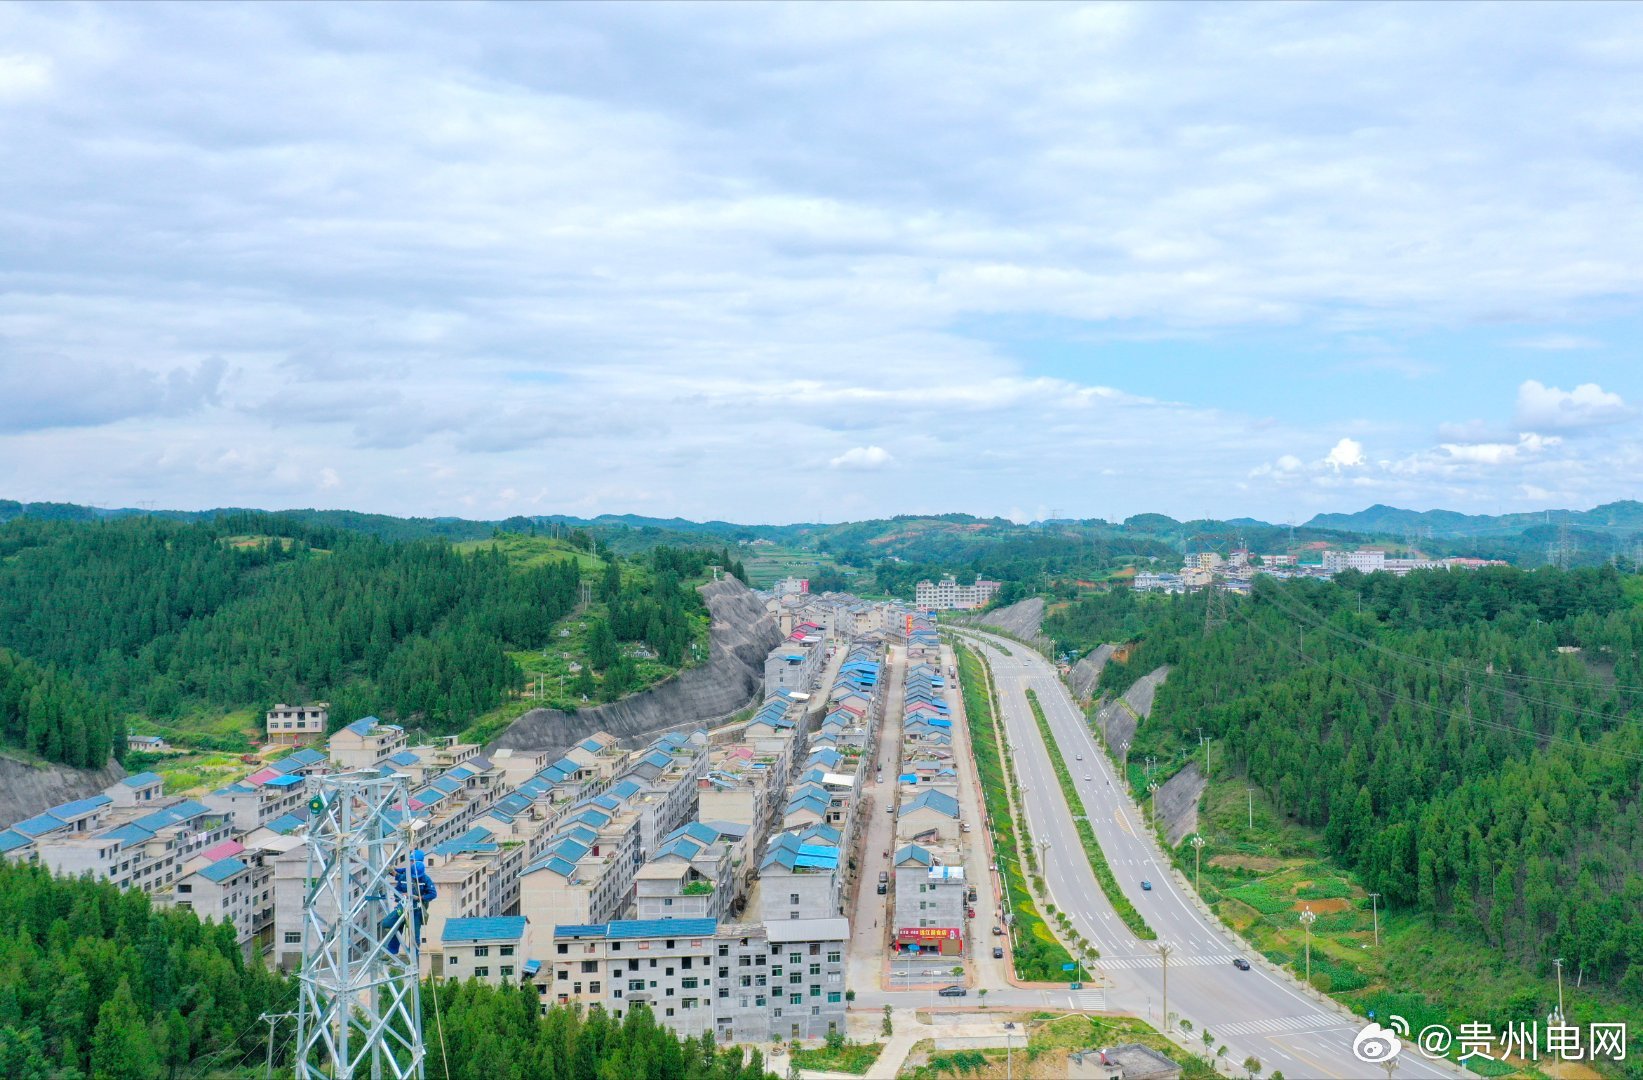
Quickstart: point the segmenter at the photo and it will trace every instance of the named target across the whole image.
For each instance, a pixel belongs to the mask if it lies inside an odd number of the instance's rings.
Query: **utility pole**
[[[270,1013],[265,1012],[258,1018],[268,1024],[269,1029],[268,1034],[265,1070],[265,1076],[270,1079],[273,1075],[274,1035],[279,1020],[295,1018],[297,1014],[292,1012]]]
[[[1195,891],[1201,892],[1201,880],[1200,876],[1201,866],[1201,852],[1206,843],[1201,834],[1195,834],[1190,843],[1195,851]]]
[[[294,1073],[301,1080],[372,1078],[376,1080],[408,1080],[423,1077],[425,1053],[419,995],[420,934],[427,903],[436,896],[419,851],[412,851],[412,836],[420,821],[411,817],[407,776],[356,771],[307,778],[309,825],[302,939],[303,965],[299,975],[298,1029]]]
[[[1162,1016],[1163,1032],[1167,1036],[1171,1028],[1170,1015],[1168,1008],[1167,985],[1168,958],[1174,947],[1166,941],[1159,941],[1155,947],[1161,956],[1162,966]]]
[[[1248,826],[1251,831],[1253,830],[1253,805],[1252,798],[1253,788],[1246,786],[1246,798],[1248,805],[1249,824]]]
[[[1564,1011],[1563,990],[1561,974],[1564,961],[1560,956],[1553,961],[1557,973],[1558,991],[1558,1016],[1561,1023],[1565,1015]]]
[[[1305,932],[1305,959],[1306,981],[1310,989],[1310,927],[1318,916],[1307,906],[1299,917]]]
[[[1378,929],[1378,897],[1381,895],[1377,892],[1372,892],[1370,895],[1372,902],[1372,915],[1374,926],[1374,942],[1377,948],[1379,944]]]
[[[1151,796],[1151,809],[1152,822],[1155,828],[1157,824],[1156,793],[1159,789],[1159,785],[1155,783],[1149,783],[1149,789]]]

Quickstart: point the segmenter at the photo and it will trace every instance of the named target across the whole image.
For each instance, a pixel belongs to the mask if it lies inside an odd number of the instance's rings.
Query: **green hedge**
[[[1033,901],[1024,876],[1016,828],[1007,793],[1014,785],[1001,760],[992,695],[986,688],[982,660],[968,648],[955,644],[961,675],[961,689],[976,767],[991,824],[994,854],[1004,886],[1007,904],[1014,917],[1010,926],[1016,974],[1027,981],[1060,981],[1065,978],[1061,965],[1073,962],[1073,958],[1054,936]]]

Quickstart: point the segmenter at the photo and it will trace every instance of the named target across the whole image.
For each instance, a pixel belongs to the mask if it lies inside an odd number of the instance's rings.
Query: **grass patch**
[[[1010,809],[1009,792],[1016,789],[1014,774],[1006,771],[999,748],[996,712],[982,661],[971,649],[955,643],[962,693],[972,749],[990,823],[994,853],[1004,886],[1006,903],[1013,917],[1009,927],[1017,976],[1028,981],[1066,981],[1061,965],[1073,962],[1073,957],[1054,935],[1034,903],[1025,878],[1016,824]]]
[[[1380,946],[1374,944],[1374,907],[1353,873],[1324,856],[1321,837],[1281,816],[1258,789],[1249,802],[1242,776],[1213,781],[1205,794],[1198,824],[1205,841],[1201,894],[1218,916],[1272,961],[1304,979],[1305,937],[1298,917],[1301,903],[1318,910],[1345,905],[1344,909],[1321,914],[1311,926],[1312,984],[1361,1015],[1373,1009],[1378,1017],[1399,1014],[1417,1031],[1429,1024],[1491,1023],[1498,1032],[1508,1023],[1542,1019],[1556,1000],[1556,982],[1551,970],[1542,979],[1442,921],[1412,910],[1379,908]],[[1572,1022],[1627,1022],[1633,1053],[1638,1052],[1638,1032],[1643,1029],[1643,1004],[1575,985],[1565,968],[1565,1000]],[[1184,842],[1170,854],[1190,882],[1193,870],[1193,849]]]
[[[1051,759],[1064,796],[1070,808],[1076,808],[1075,825],[1089,865],[1112,906],[1133,934],[1144,940],[1155,940],[1157,936],[1120,889],[1101,848],[1086,814],[1084,804],[1036,695],[1032,689],[1026,689],[1026,696]]]
[[[1182,1080],[1211,1080],[1219,1075],[1208,1059],[1166,1038],[1142,1020],[1124,1017],[1054,1016],[1048,1013],[1037,1013],[1025,1023],[1026,1045],[1015,1044],[1008,1073],[1021,1080],[1048,1080],[1070,1074],[1069,1054],[1137,1042],[1163,1054],[1180,1065]],[[1003,1047],[972,1050],[938,1052],[923,1049],[934,1045],[928,1041],[912,1048],[916,1056],[922,1049],[927,1055],[924,1063],[905,1070],[901,1075],[919,1080],[944,1080],[951,1077],[1002,1078],[1007,1075],[1006,1051]]]
[[[816,1048],[799,1047],[791,1051],[791,1063],[802,1069],[809,1069],[864,1075],[883,1052],[884,1043],[861,1043],[847,1042],[837,1046],[824,1045]]]
[[[576,548],[567,541],[546,536],[536,536],[509,533],[495,538],[465,541],[452,545],[455,550],[464,554],[479,550],[499,550],[515,567],[523,569],[568,559],[576,561],[584,572],[602,570],[605,564],[599,557]]]

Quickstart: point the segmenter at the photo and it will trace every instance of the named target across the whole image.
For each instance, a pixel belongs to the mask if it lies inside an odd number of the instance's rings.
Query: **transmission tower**
[[[434,892],[419,852],[412,849],[408,780],[405,776],[366,771],[310,777],[308,854],[295,1075],[300,1078],[399,1080],[424,1076],[424,1054],[419,997],[419,942],[422,916]]]

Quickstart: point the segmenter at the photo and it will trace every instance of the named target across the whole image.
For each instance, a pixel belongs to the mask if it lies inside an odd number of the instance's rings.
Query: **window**
[[[581,971],[585,973],[596,972],[598,969],[598,961],[585,960],[581,962]]]
[[[830,1003],[838,1003],[842,1001],[842,993],[835,991],[827,993],[827,1001]]]
[[[481,978],[488,977],[489,973],[488,966],[479,966],[475,968],[475,976]]]
[[[811,976],[816,976],[820,974],[821,970],[821,965],[817,963],[813,963],[808,966],[808,971]]]
[[[558,969],[555,974],[556,981],[563,981],[568,979],[568,970],[562,969]]]
[[[801,993],[793,993],[789,995],[789,1004],[797,1005],[801,1005],[803,1001],[803,997]]]
[[[664,898],[663,903],[664,907],[669,907],[673,906],[673,898]]]
[[[728,943],[720,943],[717,948],[717,955],[720,957],[727,957],[729,954],[729,947]]]
[[[284,940],[285,944],[301,944],[301,933],[297,931],[287,931],[284,935]]]
[[[681,989],[697,989],[699,984],[697,979],[693,977],[686,977],[681,980]]]
[[[821,947],[819,943],[811,943],[808,948],[809,955],[814,956],[820,955]]]
[[[790,905],[798,905],[800,901],[798,893],[791,893],[789,901]]]
[[[796,952],[789,955],[789,962],[796,965],[802,963],[802,954]]]
[[[811,1016],[820,1016],[820,1005],[812,1005],[811,1008]]]
[[[821,994],[821,990],[819,986],[811,986],[809,989],[809,997],[819,997]]]
[[[187,883],[183,883],[178,885],[178,893],[192,893],[192,885]]]
[[[515,969],[513,965],[503,965],[500,969],[500,975],[503,977],[511,977],[514,975]]]
[[[770,974],[774,977],[779,978],[783,975],[783,969],[781,965],[772,966]]]
[[[803,973],[795,971],[788,978],[789,984],[797,985],[803,983]]]
[[[568,954],[568,943],[561,942],[557,944],[557,953],[563,955]]]
[[[645,981],[642,979],[629,979],[627,985],[628,990],[637,992],[645,990]]]
[[[827,962],[831,964],[836,964],[841,962],[841,952],[837,950],[828,951],[827,958]]]
[[[452,955],[447,958],[446,962],[448,966],[454,966],[459,962],[460,956]]]
[[[477,958],[482,957],[487,957],[489,954],[489,946],[480,945],[475,947],[472,954]]]
[[[504,945],[499,947],[499,956],[512,957],[515,953],[515,946],[509,945]]]

